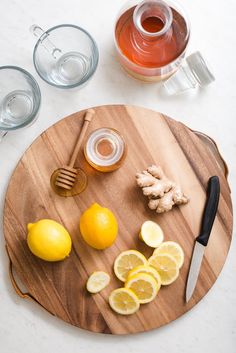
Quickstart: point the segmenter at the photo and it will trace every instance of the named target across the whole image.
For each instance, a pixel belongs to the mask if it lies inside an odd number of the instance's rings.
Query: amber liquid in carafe
[[[147,32],[151,33],[155,33],[161,31],[163,29],[164,25],[163,21],[159,18],[154,16],[152,16],[145,18],[142,22],[142,26]]]
[[[173,16],[172,26],[170,28],[165,34],[147,39],[141,35],[135,26],[133,19],[133,14],[135,7],[132,7],[122,14],[116,25],[115,32],[116,41],[121,52],[132,62],[142,67],[150,68],[163,67],[178,58],[184,50],[188,41],[188,31],[185,19],[175,10],[171,8]],[[142,26],[144,30],[151,33],[155,33],[160,31],[165,27],[163,22],[160,18],[153,16],[145,18],[142,22]]]

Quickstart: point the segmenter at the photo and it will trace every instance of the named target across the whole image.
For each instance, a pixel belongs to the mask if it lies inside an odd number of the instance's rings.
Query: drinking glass
[[[92,77],[96,70],[99,57],[98,49],[95,41],[87,31],[75,25],[67,24],[62,24],[44,31],[37,25],[31,26],[31,31],[38,39],[33,52],[33,59],[36,70],[40,77],[49,84],[56,87],[66,89],[71,88],[80,87],[88,81]]]
[[[8,131],[15,130],[26,126],[32,123],[36,118],[40,107],[41,97],[40,89],[37,83],[31,74],[22,68],[15,66],[1,66],[0,69],[0,141],[4,135],[5,136]]]

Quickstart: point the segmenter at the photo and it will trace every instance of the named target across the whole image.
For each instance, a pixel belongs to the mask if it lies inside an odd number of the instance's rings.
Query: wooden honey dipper
[[[61,167],[58,171],[58,174],[56,178],[55,185],[68,190],[69,190],[73,187],[76,181],[77,175],[77,170],[74,166],[75,161],[82,143],[84,137],[87,129],[95,113],[96,112],[92,109],[88,109],[86,113],[85,112],[84,120],[81,132],[75,145],[73,153],[70,160],[69,165]]]

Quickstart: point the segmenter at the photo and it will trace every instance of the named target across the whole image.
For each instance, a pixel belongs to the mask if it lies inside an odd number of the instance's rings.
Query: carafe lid
[[[192,54],[186,58],[186,60],[193,74],[201,86],[206,86],[208,85],[216,79],[210,70],[209,67],[199,51],[197,51]]]

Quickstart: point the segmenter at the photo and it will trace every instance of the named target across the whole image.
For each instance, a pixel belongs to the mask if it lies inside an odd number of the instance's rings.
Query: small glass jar
[[[110,172],[115,170],[119,168],[123,162],[125,158],[127,151],[127,147],[125,142],[123,138],[120,133],[116,130],[112,128],[101,128],[92,132],[89,136],[85,145],[84,150],[85,157],[88,163],[94,168],[99,171],[104,172]]]

